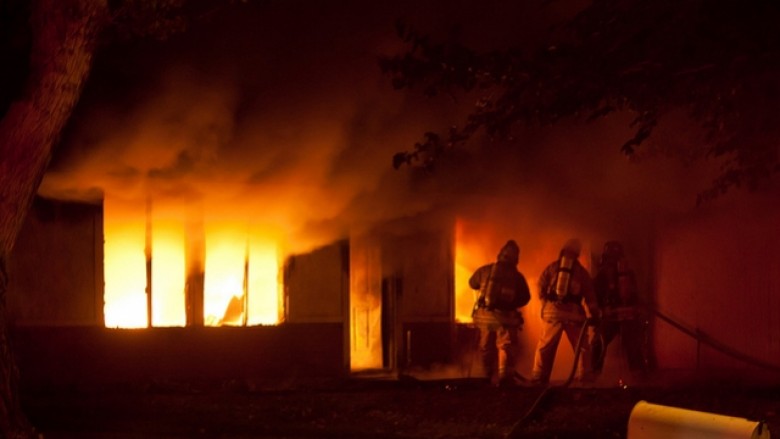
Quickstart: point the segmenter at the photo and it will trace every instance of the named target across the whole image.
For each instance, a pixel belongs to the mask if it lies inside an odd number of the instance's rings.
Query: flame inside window
[[[471,316],[477,292],[470,288],[468,281],[475,269],[491,260],[486,258],[483,242],[475,238],[476,235],[472,233],[466,233],[466,223],[461,220],[457,220],[455,230],[455,321],[463,323],[469,323],[473,320]]]
[[[106,198],[104,205],[104,217],[105,323],[106,327],[139,328],[148,326],[147,286],[149,274],[152,295],[151,308],[152,326],[185,326],[187,321],[185,291],[187,287],[187,234],[184,220],[163,215],[149,220],[143,206]],[[275,324],[279,322],[279,304],[280,290],[276,244],[259,233],[253,233],[247,225],[235,222],[206,222],[203,227],[203,321],[206,326]],[[151,270],[147,271],[147,260]]]

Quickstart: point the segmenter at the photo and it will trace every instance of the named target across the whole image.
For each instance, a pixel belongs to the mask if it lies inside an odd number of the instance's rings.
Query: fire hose
[[[751,356],[730,347],[697,328],[691,329],[680,323],[651,306],[641,307],[646,311],[680,331],[700,342],[706,344],[724,354],[747,363],[774,371],[780,371],[780,365],[773,364]],[[580,348],[587,331],[587,326],[595,324],[592,319],[586,319],[581,329],[575,348],[575,354],[571,370],[567,379],[563,384],[556,386],[546,385],[534,402],[522,417],[515,422],[505,438],[510,439],[519,438],[522,428],[552,388],[562,389],[568,387],[572,382],[577,366],[581,352]]]
[[[587,326],[595,324],[595,320],[591,318],[587,318],[583,323],[574,349],[574,358],[571,370],[565,382],[557,386],[545,385],[539,395],[534,402],[522,417],[515,422],[510,430],[505,437],[507,439],[514,439],[520,437],[521,430],[544,398],[553,389],[562,389],[567,387],[572,383],[577,367],[581,353],[581,346],[583,341],[587,334]]]
[[[750,364],[774,371],[780,372],[780,365],[770,363],[744,353],[730,347],[704,332],[698,329],[691,329],[662,313],[654,307],[648,306],[642,308],[673,327],[698,341],[703,343],[715,349],[724,354],[741,361]]]

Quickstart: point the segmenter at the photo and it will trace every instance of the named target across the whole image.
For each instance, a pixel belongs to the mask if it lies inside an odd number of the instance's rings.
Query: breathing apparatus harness
[[[567,253],[562,253],[558,261],[558,266],[554,280],[550,284],[543,295],[543,299],[550,302],[565,303],[581,303],[582,297],[578,295],[570,294],[570,286],[573,276],[574,270],[576,266],[576,258]]]
[[[472,312],[472,318],[474,317],[478,309],[483,308],[491,309],[493,304],[490,301],[490,297],[489,293],[494,287],[494,280],[497,269],[498,262],[494,262],[491,267],[486,281],[482,283],[479,293],[478,299],[475,302]]]
[[[473,318],[478,309],[483,308],[489,310],[497,310],[508,311],[514,309],[513,304],[516,292],[513,285],[508,285],[508,269],[506,265],[499,260],[492,264],[486,280],[482,282],[478,297],[474,305],[472,313]]]

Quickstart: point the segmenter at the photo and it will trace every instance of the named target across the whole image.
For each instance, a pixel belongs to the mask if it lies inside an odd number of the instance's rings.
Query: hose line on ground
[[[643,307],[652,314],[673,327],[698,341],[704,343],[722,353],[731,357],[753,365],[774,371],[780,371],[780,365],[773,364],[751,356],[730,347],[697,328],[691,329],[664,314],[654,307]],[[581,352],[580,347],[587,331],[587,325],[592,324],[592,320],[586,319],[581,329],[575,349],[575,354],[574,359],[570,373],[566,381],[562,384],[558,386],[554,386],[546,385],[534,402],[524,415],[517,421],[513,425],[505,439],[515,439],[520,437],[519,434],[521,429],[530,418],[549,391],[554,388],[565,388],[570,385],[574,377]]]
[[[505,437],[507,439],[515,439],[520,437],[521,430],[544,398],[548,394],[551,389],[560,389],[568,387],[572,382],[574,378],[581,353],[581,345],[587,333],[587,326],[593,324],[593,319],[586,319],[583,323],[574,350],[575,354],[571,370],[565,382],[557,386],[553,386],[546,384],[534,402],[522,417],[515,422],[510,430]]]

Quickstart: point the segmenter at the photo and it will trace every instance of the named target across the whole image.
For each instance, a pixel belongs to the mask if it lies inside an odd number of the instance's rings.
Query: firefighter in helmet
[[[640,373],[646,371],[646,363],[643,352],[644,332],[644,320],[639,313],[637,295],[637,286],[635,274],[626,261],[622,244],[614,240],[605,242],[597,273],[594,280],[594,285],[599,305],[603,312],[601,322],[596,328],[592,342],[593,358],[593,369],[595,373],[600,373],[603,368],[607,347],[618,333],[621,339],[621,345],[626,355],[630,371]]]
[[[542,330],[535,353],[532,374],[532,384],[548,384],[561,335],[565,333],[571,345],[575,350],[582,330],[587,330],[584,325],[587,318],[585,307],[592,318],[597,319],[600,314],[590,275],[578,260],[581,250],[581,242],[576,239],[569,239],[561,249],[558,259],[549,264],[542,273],[538,283],[541,306]],[[589,343],[588,337],[582,336],[580,344],[580,356],[575,378],[581,381],[592,379]]]
[[[479,267],[469,279],[470,287],[478,291],[477,298],[472,315],[474,323],[480,331],[479,348],[484,370],[493,385],[511,385],[515,383],[514,361],[518,342],[518,331],[522,328],[523,320],[520,309],[530,301],[530,292],[526,279],[517,269],[519,258],[519,248],[515,240],[510,240],[500,249],[496,262]]]

